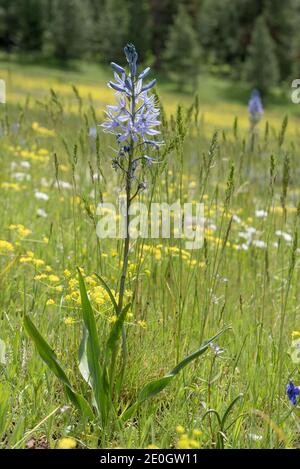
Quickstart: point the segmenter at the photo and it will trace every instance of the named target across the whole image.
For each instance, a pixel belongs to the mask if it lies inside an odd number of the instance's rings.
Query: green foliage
[[[267,0],[265,3],[265,12],[266,20],[272,35],[281,79],[289,79],[294,71],[294,68],[297,63],[299,68],[299,49],[300,51],[299,41],[300,4],[298,0],[285,0],[284,2],[280,0]],[[295,78],[299,76],[296,74]]]
[[[59,363],[55,354],[51,348],[41,335],[29,317],[30,316],[24,316],[24,327],[27,333],[34,343],[39,354],[42,359],[47,365],[54,374],[62,383],[64,387],[66,394],[75,407],[82,413],[82,415],[88,418],[92,418],[93,414],[89,405],[87,401],[79,394],[73,389],[71,384],[64,371]]]
[[[64,0],[63,2],[59,0],[54,0],[53,5],[53,20],[50,26],[51,38],[55,57],[62,61],[78,58],[82,57],[88,50],[90,29],[90,21],[89,12],[85,4],[78,0]]]
[[[98,29],[96,37],[98,42],[103,61],[108,62],[123,59],[123,49],[127,42],[131,41],[129,30],[129,13],[128,4],[122,0],[106,0],[100,16],[99,22],[96,27]]]
[[[146,57],[150,50],[151,46],[151,29],[153,29],[152,20],[149,1],[145,0],[128,0],[128,10],[129,18],[128,37],[129,41],[133,43],[139,52],[139,56],[141,61],[145,61]]]
[[[20,20],[20,44],[23,49],[31,51],[41,51],[43,46],[44,33],[45,29],[45,16],[46,2],[42,0],[19,0],[19,4],[18,13]]]
[[[195,88],[199,74],[201,57],[201,49],[190,17],[187,12],[185,7],[181,5],[179,8],[173,24],[170,29],[166,45],[166,50],[164,55],[166,71],[177,83],[179,89],[183,89],[186,83],[192,83]]]
[[[170,92],[169,84],[159,81],[158,88],[164,104],[164,145],[160,155],[162,162],[151,167],[152,189],[141,195],[141,201],[203,201],[208,222],[203,249],[186,251],[184,239],[133,240],[125,304],[130,301],[118,317],[115,299],[122,255],[122,244],[114,239],[98,240],[91,216],[101,200],[116,202],[115,187],[122,187],[123,181],[111,168],[113,138],[99,133],[98,141],[88,136],[88,128],[99,123],[102,100],[111,99],[106,91],[106,69],[85,62],[80,73],[6,61],[2,63],[4,79],[10,80],[10,99],[4,108],[0,124],[2,132],[0,143],[1,163],[0,219],[4,223],[0,240],[12,243],[14,251],[0,251],[1,312],[0,354],[0,448],[27,447],[30,439],[38,443],[43,436],[50,447],[55,447],[57,439],[67,435],[75,438],[80,448],[146,448],[153,445],[163,448],[178,447],[177,425],[182,425],[191,436],[195,428],[202,432],[199,441],[202,448],[289,448],[297,446],[298,408],[290,406],[285,395],[285,385],[291,377],[298,386],[298,372],[288,353],[291,343],[291,332],[299,330],[299,202],[298,126],[296,105],[279,105],[270,99],[251,149],[246,112],[248,93],[242,84],[204,76],[194,107],[189,96]],[[215,340],[215,346],[223,347],[223,354],[211,347],[171,379],[176,364],[230,322],[234,330]],[[92,383],[109,390],[101,396],[107,406],[105,421],[97,410]],[[97,367],[89,358],[90,351],[100,349],[100,381],[90,379]],[[127,354],[123,380],[119,387],[122,364],[122,327],[126,329]],[[84,267],[84,280],[90,308],[84,290],[81,304],[76,267]],[[26,337],[22,323],[23,310],[39,331],[29,326],[30,342]],[[21,223],[32,231],[25,239],[9,227]],[[32,129],[33,121],[54,132],[49,136]],[[92,411],[82,412],[78,396],[84,397]],[[38,200],[33,196],[38,190],[47,193],[49,201]],[[39,218],[36,211],[44,207],[49,218]],[[233,88],[242,103],[232,102]],[[99,272],[103,281],[99,282],[92,272]],[[95,301],[95,288],[99,292],[100,302]],[[181,104],[176,114],[175,104],[179,100]],[[282,117],[289,113],[289,123]],[[23,181],[15,179],[22,172]],[[265,211],[264,218],[255,214]],[[20,125],[16,134],[14,122]],[[122,421],[122,415],[132,420]]]
[[[268,29],[267,38],[265,31],[260,31],[268,46],[271,37],[273,42],[271,58],[272,75],[276,67],[279,80],[286,80],[299,75],[300,42],[299,37],[300,5],[298,0],[263,0],[175,0],[11,0],[0,0],[0,48],[23,53],[34,52],[36,57],[56,57],[62,62],[83,57],[106,62],[121,59],[124,45],[129,41],[136,45],[141,61],[153,57],[153,62],[157,69],[163,69],[166,57],[173,69],[170,75],[179,83],[180,65],[175,66],[180,58],[180,32],[187,46],[184,51],[184,64],[190,72],[187,79],[194,84],[199,70],[199,59],[209,65],[209,69],[214,72],[220,72],[220,66],[225,64],[230,65],[221,69],[240,79],[243,75],[245,62],[249,54],[251,40],[257,19],[263,15]],[[248,82],[253,83],[252,72]],[[190,67],[194,61],[195,67]]]
[[[279,77],[278,64],[275,52],[275,48],[273,40],[269,32],[264,16],[260,16],[256,21],[250,45],[248,51],[248,56],[246,66],[246,72],[249,82],[263,94],[265,94],[269,91],[271,87],[277,83]]]
[[[198,36],[204,49],[207,59],[214,63],[224,63],[237,64],[245,59],[246,50],[253,28],[253,24],[258,15],[262,13],[262,2],[259,0],[229,0],[204,0],[201,9],[199,9],[196,16]]]
[[[83,277],[78,268],[79,284],[81,299],[81,306],[83,321],[83,337],[79,349],[79,369],[84,379],[89,385],[93,392],[93,403],[101,420],[104,429],[107,425],[109,414],[113,410],[112,393],[113,389],[108,377],[113,375],[108,373],[107,367],[109,363],[109,358],[113,357],[111,364],[114,368],[115,362],[114,352],[121,337],[122,328],[130,305],[125,306],[117,320],[113,325],[101,358],[100,343],[94,313],[87,293]],[[58,361],[56,355],[37,329],[29,317],[25,314],[24,321],[24,327],[28,335],[33,341],[40,356],[54,374],[63,384],[67,396],[76,408],[86,417],[93,420],[94,416],[87,400],[81,395],[74,391],[70,382]],[[183,368],[206,352],[210,345],[229,328],[227,327],[207,341],[195,352],[184,359],[172,370],[162,378],[151,382],[144,387],[140,393],[136,402],[122,414],[122,420],[126,421],[136,412],[140,404],[161,392]],[[103,368],[100,367],[103,362]]]
[[[198,350],[188,356],[179,363],[174,369],[169,372],[163,377],[159,379],[153,381],[147,384],[140,392],[136,403],[126,410],[122,417],[124,421],[128,420],[137,409],[140,404],[149,399],[155,396],[165,389],[178,374],[188,365],[196,359],[206,352],[210,345],[217,339],[226,331],[230,329],[230,327],[226,327],[218,333],[213,337],[204,342]]]
[[[83,323],[83,337],[81,347],[81,364],[83,359],[87,366],[85,376],[88,376],[88,383],[90,384],[93,391],[94,401],[98,412],[101,416],[103,425],[105,425],[107,417],[108,405],[108,387],[105,374],[106,374],[106,369],[102,370],[100,364],[100,346],[94,314],[89,300],[87,294],[83,278],[79,270],[78,270],[80,294],[81,296]]]

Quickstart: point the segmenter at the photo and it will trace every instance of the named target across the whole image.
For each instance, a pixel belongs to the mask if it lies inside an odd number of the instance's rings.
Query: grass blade
[[[65,391],[68,397],[75,407],[85,416],[93,420],[94,416],[92,410],[85,398],[79,394],[74,391],[69,380],[61,366],[58,361],[56,356],[54,352],[49,345],[44,339],[39,332],[33,323],[27,315],[25,314],[23,324],[24,322],[24,327],[29,337],[32,339],[39,354],[42,359],[59,380],[63,383]]]
[[[226,327],[214,336],[208,340],[196,351],[187,357],[179,363],[176,367],[163,377],[159,379],[152,381],[145,386],[141,391],[138,396],[137,402],[127,409],[122,415],[122,419],[125,421],[132,416],[132,407],[136,407],[140,404],[149,399],[155,396],[168,386],[175,376],[184,368],[190,363],[200,356],[206,352],[210,345],[212,343],[220,336],[226,331],[230,329],[230,327]]]
[[[107,292],[110,298],[116,313],[118,316],[118,305],[114,296],[110,288],[103,278],[96,273],[95,274],[99,280],[100,281]]]
[[[122,329],[127,313],[131,306],[131,304],[127,304],[123,309],[117,320],[114,324],[111,330],[107,343],[107,351],[108,351],[112,352],[114,349],[118,340],[119,340],[122,332]]]
[[[222,418],[221,427],[223,429],[224,429],[225,423],[231,411],[235,405],[239,400],[243,398],[243,394],[239,394],[230,404],[224,414]]]

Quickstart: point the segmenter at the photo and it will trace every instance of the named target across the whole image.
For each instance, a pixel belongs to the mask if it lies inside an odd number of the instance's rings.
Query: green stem
[[[130,241],[130,232],[129,228],[130,222],[129,212],[132,199],[131,195],[132,185],[132,165],[134,157],[134,140],[131,138],[127,169],[126,174],[126,236],[124,246],[122,268],[122,272],[120,282],[118,305],[118,310],[117,314],[120,315],[122,311],[123,307],[126,283],[126,279],[129,259]],[[122,363],[118,390],[120,391],[122,385],[125,368],[126,366],[127,357],[126,334],[125,327],[123,324],[122,329]],[[132,115],[132,124],[134,124],[135,116],[135,86],[134,77],[132,77],[132,95],[131,97],[132,107],[131,111]]]

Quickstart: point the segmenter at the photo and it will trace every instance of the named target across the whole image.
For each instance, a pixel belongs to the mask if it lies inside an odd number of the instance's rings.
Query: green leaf
[[[122,329],[127,313],[131,306],[131,304],[127,304],[123,309],[117,320],[114,324],[111,330],[107,343],[107,351],[108,351],[112,352],[114,349],[118,340],[119,340],[122,332]]]
[[[225,424],[228,417],[231,411],[237,402],[242,398],[243,398],[243,394],[239,394],[230,404],[224,414],[222,419],[221,426],[223,430],[225,425]]]
[[[207,341],[196,351],[187,357],[179,363],[176,367],[163,377],[159,379],[153,381],[147,384],[141,391],[138,396],[136,403],[128,409],[122,414],[122,419],[125,421],[132,416],[132,407],[135,406],[135,407],[147,400],[155,396],[161,392],[173,379],[178,373],[190,363],[203,354],[208,349],[210,344],[214,341],[221,335],[231,327],[226,327],[214,336]]]
[[[96,273],[95,274],[99,280],[100,281],[107,292],[110,298],[116,313],[118,315],[119,310],[118,305],[114,296],[110,288],[103,278]]]
[[[48,344],[41,335],[33,323],[26,314],[23,321],[25,330],[31,339],[32,339],[39,354],[42,359],[59,380],[63,383],[65,391],[68,397],[75,407],[85,416],[93,420],[94,416],[92,410],[90,406],[84,397],[74,391],[69,380],[58,361],[56,356],[54,352]]]
[[[220,427],[221,429],[221,418],[218,412],[214,409],[208,409],[204,414],[202,418],[202,420],[204,420],[206,416],[211,415],[211,414],[216,416],[217,419]]]
[[[100,365],[100,347],[96,324],[95,317],[87,293],[84,281],[80,271],[78,268],[79,281],[79,285],[81,297],[82,313],[84,324],[84,335],[81,347],[81,356],[80,361],[81,369],[90,383],[93,391],[95,403],[99,414],[101,414],[102,420],[105,421],[108,409],[108,388],[105,370],[103,372]]]
[[[84,324],[83,325],[83,336],[80,345],[78,354],[79,364],[79,369],[82,376],[89,386],[91,387],[90,373],[89,370],[87,358],[87,339],[88,335],[87,330]]]

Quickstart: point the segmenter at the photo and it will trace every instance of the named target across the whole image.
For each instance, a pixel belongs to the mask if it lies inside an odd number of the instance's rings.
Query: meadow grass
[[[98,137],[89,136],[89,129],[101,122],[103,105],[111,100],[112,92],[105,88],[106,72],[91,81],[76,72],[35,71],[13,65],[6,78],[8,85],[8,104],[1,107],[0,212],[0,293],[0,447],[57,446],[63,437],[73,437],[78,447],[122,447],[261,448],[298,447],[299,414],[297,408],[291,408],[285,394],[285,386],[291,376],[297,384],[299,373],[289,354],[292,331],[299,330],[299,251],[297,242],[300,208],[297,117],[292,116],[286,130],[278,109],[270,109],[256,134],[249,135],[246,106],[226,102],[200,104],[200,112],[187,95],[176,99],[175,92],[163,87],[158,89],[165,110],[162,129],[166,144],[161,154],[163,162],[148,171],[148,190],[139,196],[143,202],[204,202],[206,219],[204,248],[192,251],[186,250],[183,239],[140,239],[132,242],[125,296],[132,306],[126,320],[128,355],[123,389],[116,410],[118,416],[134,402],[140,389],[151,380],[162,377],[182,359],[228,324],[232,327],[216,341],[223,354],[213,347],[183,370],[162,393],[144,403],[132,418],[104,428],[83,419],[66,398],[61,384],[43,363],[23,328],[23,315],[28,314],[54,350],[74,388],[87,397],[91,391],[79,378],[77,354],[82,333],[81,306],[77,269],[81,269],[94,311],[101,346],[116,320],[109,296],[95,274],[99,274],[108,282],[114,293],[118,291],[122,254],[122,241],[100,240],[96,237],[97,206],[101,201],[114,202],[123,185],[122,179],[111,167],[113,140],[98,129]],[[184,107],[177,107],[178,100],[184,101]]]

